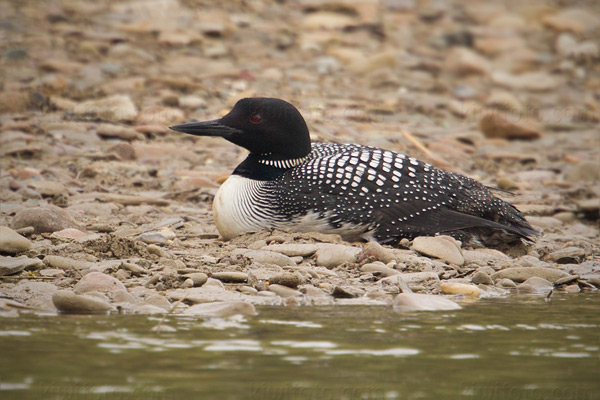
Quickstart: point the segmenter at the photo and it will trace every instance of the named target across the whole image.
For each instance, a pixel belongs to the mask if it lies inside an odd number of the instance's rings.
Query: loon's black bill
[[[210,121],[188,123],[179,125],[171,126],[170,129],[180,132],[198,136],[216,136],[225,138],[229,138],[233,135],[241,131],[223,124],[218,120],[212,120]]]

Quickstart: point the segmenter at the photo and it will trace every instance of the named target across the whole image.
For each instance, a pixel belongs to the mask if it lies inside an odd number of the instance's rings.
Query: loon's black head
[[[202,122],[188,123],[169,127],[173,130],[199,136],[220,136],[233,143],[249,150],[251,154],[273,160],[295,159],[307,156],[311,150],[310,138],[307,126],[302,116],[296,108],[288,102],[275,98],[244,98],[236,103],[233,109],[226,115],[219,119]]]

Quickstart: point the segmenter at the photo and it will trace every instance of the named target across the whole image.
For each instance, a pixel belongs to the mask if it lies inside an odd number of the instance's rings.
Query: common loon
[[[378,148],[353,144],[311,142],[307,126],[300,112],[288,102],[274,98],[246,98],[238,101],[228,114],[219,119],[172,126],[172,130],[199,136],[219,136],[251,152],[217,191],[213,204],[215,224],[223,239],[228,240],[241,234],[266,228],[287,228],[298,231],[314,231],[339,234],[346,240],[364,240],[397,245],[401,239],[427,235],[447,234],[462,240],[482,244],[509,242],[538,234],[515,207],[494,196],[489,188],[465,176],[443,171],[409,156]]]

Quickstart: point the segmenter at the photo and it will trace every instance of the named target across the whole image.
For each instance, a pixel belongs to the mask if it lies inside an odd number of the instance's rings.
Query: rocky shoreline
[[[551,4],[385,1],[210,3],[199,5],[179,0],[129,1],[114,3],[63,1],[45,4],[30,1],[4,3],[0,113],[0,314],[13,316],[24,310],[75,312],[180,313],[215,315],[254,313],[254,305],[391,304],[397,310],[455,307],[442,299],[460,300],[523,293],[596,291],[600,286],[600,172],[598,38],[600,27],[593,2],[570,7]],[[169,133],[167,126],[193,118],[208,119],[221,115],[239,99],[250,96],[275,96],[296,104],[306,119],[314,140],[361,143],[406,153],[450,171],[459,172],[505,191],[498,194],[518,207],[542,234],[534,243],[494,249],[468,249],[446,236],[403,241],[398,249],[367,243],[344,243],[338,236],[265,231],[222,242],[215,229],[210,205],[218,187],[246,154],[227,142]]]

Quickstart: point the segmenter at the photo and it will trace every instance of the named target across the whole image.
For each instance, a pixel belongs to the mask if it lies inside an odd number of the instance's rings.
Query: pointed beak
[[[212,121],[195,122],[172,126],[169,128],[172,130],[197,136],[207,136],[222,137],[226,139],[230,138],[235,134],[241,133],[241,131],[223,124],[218,120],[210,120]]]

